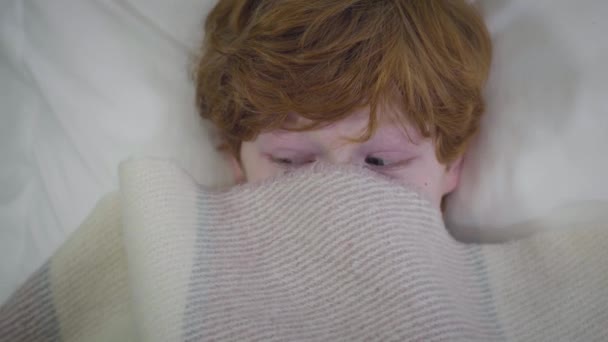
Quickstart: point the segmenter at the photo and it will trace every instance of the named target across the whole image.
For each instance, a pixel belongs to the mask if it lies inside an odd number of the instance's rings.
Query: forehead
[[[355,111],[344,119],[330,124],[324,125],[316,129],[304,131],[295,131],[287,129],[278,129],[261,135],[262,140],[268,140],[277,141],[277,143],[282,143],[301,141],[332,142],[341,143],[354,141],[365,135],[370,123],[369,121],[370,113],[369,108],[365,108]],[[394,120],[392,116],[388,115],[385,111],[378,111],[375,128],[368,140],[360,141],[361,143],[372,144],[395,145],[402,145],[405,143],[410,143],[418,144],[423,138],[412,125]],[[290,114],[289,121],[289,127],[304,127],[313,123],[313,121],[306,119],[296,114]]]
[[[417,128],[410,124],[403,113],[394,108],[385,107],[376,111],[375,130],[372,138],[379,135],[395,138],[405,136],[414,142],[423,138]],[[345,118],[336,122],[325,124],[321,124],[321,126],[313,131],[324,132],[330,132],[350,139],[357,138],[363,135],[370,125],[370,107],[364,107],[354,111]],[[285,123],[285,127],[304,127],[309,126],[315,123],[314,121],[307,119],[295,113],[290,113]],[[284,135],[293,132],[287,128],[274,131],[276,135]]]

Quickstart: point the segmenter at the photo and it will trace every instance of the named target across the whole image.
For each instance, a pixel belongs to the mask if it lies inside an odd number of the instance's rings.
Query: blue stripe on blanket
[[[204,332],[200,327],[200,314],[204,308],[204,302],[200,299],[205,298],[205,294],[200,292],[207,288],[199,284],[206,280],[201,277],[202,270],[200,265],[206,265],[203,262],[204,253],[199,252],[205,238],[203,228],[207,221],[208,216],[204,204],[204,198],[199,194],[197,199],[198,203],[198,208],[197,219],[198,225],[196,228],[196,239],[195,244],[197,251],[193,257],[192,272],[188,286],[188,292],[182,320],[182,341],[187,342],[204,341]]]
[[[56,314],[54,305],[52,289],[49,277],[50,275],[50,263],[44,265],[28,279],[24,286],[11,296],[8,300],[0,309],[0,341],[13,342],[40,341],[61,341],[60,328]]]
[[[500,336],[500,341],[506,341],[506,339],[503,328],[498,317],[495,301],[491,287],[485,258],[480,245],[472,245],[468,245],[469,252],[472,258],[472,266],[480,290],[483,295],[482,307],[482,311],[487,315],[488,321],[492,321],[495,322],[495,326],[497,337]]]

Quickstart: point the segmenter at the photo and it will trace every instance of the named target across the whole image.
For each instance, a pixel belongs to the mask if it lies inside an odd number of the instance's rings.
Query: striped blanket
[[[158,160],[128,161],[121,166],[121,191],[104,198],[71,239],[0,308],[0,341],[413,341],[608,341],[608,223],[588,219],[561,232],[537,235],[509,243],[492,245],[468,245],[456,241],[447,233],[439,214],[412,190],[361,170],[320,166],[288,174],[263,183],[238,186],[221,192],[202,188],[178,168]]]

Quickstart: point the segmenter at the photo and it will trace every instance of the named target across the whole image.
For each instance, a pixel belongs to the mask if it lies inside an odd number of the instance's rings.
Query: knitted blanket
[[[259,184],[238,186],[225,191],[214,191],[198,186],[181,170],[164,161],[129,161],[121,166],[121,191],[104,198],[71,239],[0,308],[0,341],[420,341],[607,341],[608,333],[608,223],[602,219],[571,223],[566,231],[542,234],[500,245],[469,245],[457,242],[446,231],[439,213],[413,190],[357,169],[316,166]]]

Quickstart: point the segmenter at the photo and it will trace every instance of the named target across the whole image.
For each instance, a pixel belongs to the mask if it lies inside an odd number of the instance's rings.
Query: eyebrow
[[[272,144],[282,143],[299,144],[305,144],[312,145],[313,143],[307,135],[303,134],[297,134],[302,132],[297,132],[286,130],[280,129],[265,134],[260,137],[260,142],[262,146]]]
[[[271,136],[280,140],[290,140],[294,139],[301,140],[308,140],[305,134],[297,134],[302,132],[296,132],[284,129],[279,129],[268,133],[269,136]]]
[[[391,127],[378,128],[378,129],[368,142],[371,144],[378,143],[389,144],[401,146],[407,145],[417,147],[421,144],[424,139],[419,134],[415,132],[411,132],[407,133],[403,131],[403,129],[391,126]]]
[[[374,134],[369,140],[361,142],[361,148],[366,149],[381,149],[387,151],[391,150],[395,151],[414,152],[419,148],[423,139],[418,133],[410,133],[409,136],[399,127],[391,126],[384,126],[378,128]],[[273,131],[268,132],[261,136],[260,142],[262,146],[272,146],[284,144],[289,145],[305,145],[297,147],[312,146],[318,148],[317,143],[311,139],[306,133],[282,129],[278,129]],[[345,137],[343,142],[348,145],[348,139],[358,137]],[[290,149],[295,146],[283,146]]]
[[[285,129],[276,129],[265,134],[279,137],[283,137],[286,135],[291,133],[295,133],[295,132]]]

